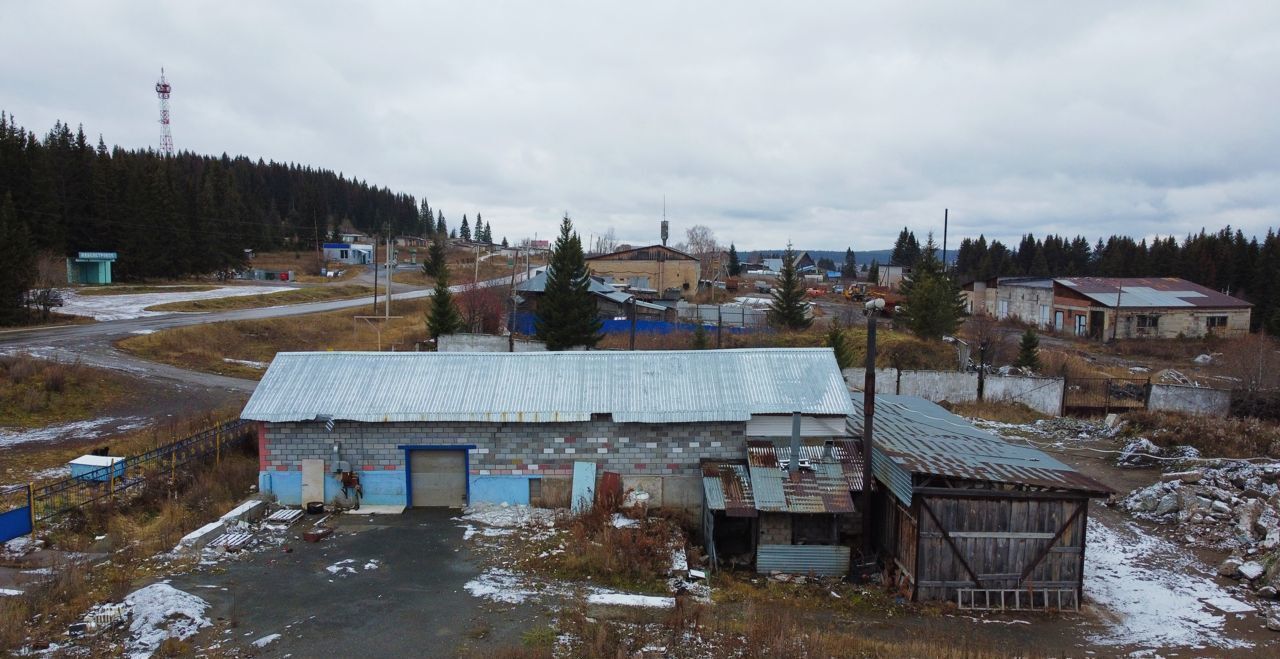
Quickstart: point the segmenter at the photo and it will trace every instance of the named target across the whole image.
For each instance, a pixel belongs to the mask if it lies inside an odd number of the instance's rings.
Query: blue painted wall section
[[[405,470],[359,471],[363,492],[362,503],[381,505],[407,505],[405,482],[406,474]],[[259,488],[261,492],[274,494],[280,504],[297,506],[302,505],[301,496],[301,486],[302,476],[300,471],[262,471],[259,475]],[[333,474],[325,474],[325,501],[328,502],[341,493],[341,484]]]
[[[508,503],[513,505],[524,504],[529,504],[529,480],[534,479],[540,479],[540,476],[506,475],[470,475],[470,503]]]

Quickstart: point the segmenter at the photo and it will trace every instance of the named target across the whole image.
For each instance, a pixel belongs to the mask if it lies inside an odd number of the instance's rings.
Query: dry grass
[[[207,285],[109,285],[107,286],[76,288],[76,294],[82,296],[101,296],[168,293],[177,293],[200,292],[215,290],[217,286]]]
[[[347,284],[330,286],[314,286],[287,290],[282,292],[256,295],[226,297],[165,303],[147,307],[146,311],[184,312],[220,311],[277,306],[355,298],[373,294],[370,286]]]
[[[105,535],[112,550],[110,562],[91,571],[72,566],[60,569],[55,580],[29,591],[23,596],[0,598],[0,651],[13,651],[25,643],[25,638],[55,638],[96,602],[119,601],[155,568],[146,560],[155,554],[172,548],[184,534],[226,511],[243,498],[256,479],[258,465],[251,442],[243,451],[224,451],[220,463],[190,466],[174,479],[153,479],[114,506],[109,502],[77,510],[63,516],[44,537],[51,548],[82,552],[97,543],[96,538]]]
[[[122,377],[108,370],[94,368],[75,363],[38,359],[25,354],[0,356],[0,426],[36,427],[91,417],[122,396]]]
[[[370,323],[354,318],[363,315],[373,315],[372,308],[364,307],[333,312],[264,320],[233,321],[198,325],[130,337],[116,343],[119,348],[140,357],[189,369],[258,380],[265,370],[225,360],[232,359],[268,364],[280,351],[374,350],[378,347],[377,326],[382,328],[381,346],[384,350],[394,345],[396,350],[413,350],[416,342],[426,339],[425,313],[428,300],[393,302],[392,313],[402,318]]]
[[[1280,425],[1252,418],[1228,418],[1160,412],[1140,411],[1126,414],[1124,418],[1128,423],[1125,433],[1144,436],[1162,447],[1178,445],[1194,446],[1204,457],[1217,457],[1240,458],[1263,457],[1280,458]]]
[[[683,534],[673,523],[664,518],[637,516],[639,524],[617,529],[612,522],[613,516],[621,510],[616,502],[601,502],[570,520],[567,526],[567,543],[572,550],[547,557],[544,568],[558,577],[577,580],[588,579],[596,583],[626,589],[666,593],[666,576],[671,568],[672,538],[682,538]]]
[[[1072,352],[1042,347],[1039,352],[1042,367],[1037,373],[1047,376],[1074,378],[1121,377],[1132,377],[1131,373],[1125,368],[1120,366],[1109,366],[1096,363],[1085,358],[1082,353]]]
[[[944,403],[943,405],[956,414],[964,417],[975,418],[1014,424],[1028,424],[1049,417],[1021,403],[983,401],[977,402],[952,404]]]

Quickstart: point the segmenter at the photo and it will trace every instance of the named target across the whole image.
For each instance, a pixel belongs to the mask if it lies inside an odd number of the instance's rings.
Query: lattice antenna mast
[[[169,102],[171,87],[167,82],[162,68],[161,76],[155,87],[156,92],[159,98],[160,108],[161,140],[160,151],[162,155],[167,156],[175,155],[170,127],[170,113]]]

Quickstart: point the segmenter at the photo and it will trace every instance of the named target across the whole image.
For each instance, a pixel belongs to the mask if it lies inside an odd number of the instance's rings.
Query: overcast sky
[[[172,85],[172,132],[177,149],[311,164],[430,200],[451,222],[481,211],[499,237],[548,236],[566,210],[585,236],[612,228],[624,242],[656,241],[664,194],[674,236],[701,222],[743,250],[793,243],[805,249],[888,248],[901,227],[941,233],[943,208],[951,208],[951,235],[1015,239],[1021,233],[1176,235],[1229,224],[1260,235],[1280,220],[1280,2],[1024,2],[773,2],[275,3],[222,1],[209,3],[7,2],[0,21],[0,106],[41,135],[59,118],[128,149],[159,144],[158,104],[153,87],[163,64]]]

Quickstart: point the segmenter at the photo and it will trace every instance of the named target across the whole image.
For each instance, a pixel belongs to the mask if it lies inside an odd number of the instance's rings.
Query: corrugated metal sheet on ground
[[[361,422],[428,421],[546,423],[590,420],[593,414],[607,414],[620,423],[748,421],[755,414],[849,415],[853,409],[832,350],[824,349],[752,349],[689,351],[607,351],[527,353],[409,353],[341,352],[278,353],[242,413],[244,419],[275,422],[310,421],[326,417]]]
[[[801,467],[794,480],[782,465],[791,459],[790,446],[765,440],[749,440],[748,445],[748,460],[750,481],[756,509],[760,511],[800,513],[854,513],[851,491],[862,491],[862,457],[854,443],[847,441],[832,442],[832,455],[827,457],[825,445],[802,445],[800,452]]]
[[[902,472],[925,475],[934,475],[998,483],[1022,484],[1071,490],[1094,495],[1111,494],[1110,488],[1086,476],[1036,448],[1015,444],[979,429],[934,403],[912,396],[877,395],[874,423],[873,452],[883,456]],[[880,480],[888,483],[900,500],[910,503],[910,496],[904,496],[900,475],[873,455],[872,468]],[[853,402],[857,412],[849,417],[849,432],[860,437],[863,423],[861,397],[854,397]]]
[[[757,573],[768,574],[775,571],[782,573],[825,576],[842,576],[848,573],[850,561],[850,548],[842,545],[775,545],[761,544],[757,550],[756,561]]]

